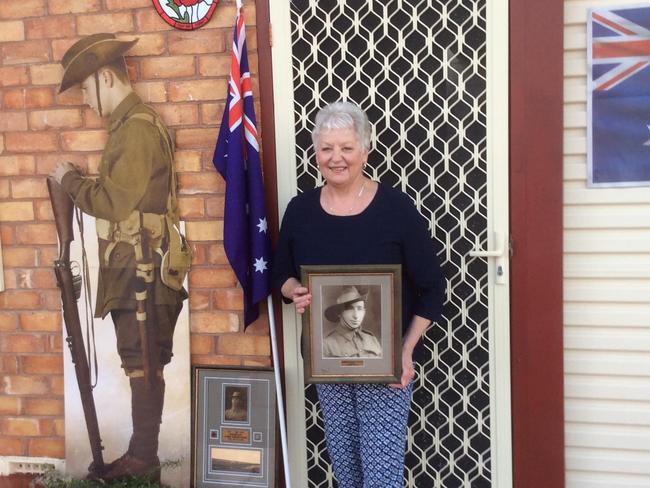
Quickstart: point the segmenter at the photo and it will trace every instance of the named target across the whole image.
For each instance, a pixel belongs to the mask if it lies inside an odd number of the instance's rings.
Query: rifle
[[[56,181],[48,177],[47,184],[53,211],[59,242],[59,258],[53,262],[58,286],[60,288],[64,320],[67,334],[66,341],[70,349],[80,393],[90,444],[93,460],[89,468],[90,473],[101,473],[105,467],[102,454],[102,446],[92,388],[87,356],[84,347],[84,342],[77,304],[77,300],[80,296],[81,276],[73,276],[70,264],[70,244],[74,240],[73,227],[73,220],[74,204],[71,198]]]

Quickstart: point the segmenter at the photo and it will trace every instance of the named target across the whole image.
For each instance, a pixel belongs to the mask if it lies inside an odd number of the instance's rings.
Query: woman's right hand
[[[294,278],[290,278],[283,284],[281,291],[285,297],[292,300],[294,304],[297,313],[303,314],[311,302],[311,295],[309,292],[308,288],[304,287],[299,281]]]

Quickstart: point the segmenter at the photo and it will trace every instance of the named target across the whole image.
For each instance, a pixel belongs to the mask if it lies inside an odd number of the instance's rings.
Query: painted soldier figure
[[[105,472],[94,474],[107,481],[135,475],[159,479],[158,439],[163,408],[165,385],[162,368],[171,361],[174,327],[187,294],[182,287],[183,272],[174,282],[166,273],[171,243],[181,235],[177,234],[178,214],[176,198],[172,140],[156,111],[145,105],[132,89],[123,56],[138,40],[120,41],[112,34],[94,34],[81,39],[68,49],[62,60],[64,71],[60,92],[80,83],[85,102],[101,117],[107,118],[108,140],[101,159],[98,179],[86,177],[70,163],[59,163],[51,175],[69,194],[78,208],[95,218],[99,243],[99,274],[95,316],[102,318],[110,314],[115,327],[118,351],[123,368],[130,381],[133,431],[127,452],[106,466]]]

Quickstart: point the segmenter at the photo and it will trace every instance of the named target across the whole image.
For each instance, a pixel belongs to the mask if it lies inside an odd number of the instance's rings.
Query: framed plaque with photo
[[[276,410],[275,386],[273,371],[265,370],[194,367],[193,375],[194,379],[193,398],[194,411],[193,420],[193,487],[231,488],[237,486],[270,488],[275,486]]]
[[[329,266],[301,266],[301,282],[308,287],[312,296],[311,304],[303,316],[303,352],[306,383],[399,383],[401,375],[401,265],[357,265]]]

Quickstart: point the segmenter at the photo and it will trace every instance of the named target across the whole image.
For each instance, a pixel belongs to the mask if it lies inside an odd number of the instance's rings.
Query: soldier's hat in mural
[[[79,40],[68,49],[61,60],[64,72],[59,91],[61,93],[74,85],[82,82],[89,76],[102,67],[123,56],[138,40],[137,38],[129,41],[119,40],[113,33],[99,33],[90,35]]]

